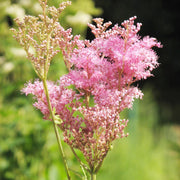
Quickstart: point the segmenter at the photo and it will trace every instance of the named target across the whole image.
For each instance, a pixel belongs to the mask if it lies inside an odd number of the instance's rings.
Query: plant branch
[[[72,146],[70,146],[73,153],[80,164],[84,169],[90,173],[91,172],[89,168],[83,163],[76,153]]]
[[[56,138],[58,143],[59,149],[63,159],[63,161],[65,168],[68,179],[68,180],[72,180],[71,179],[67,163],[64,151],[63,150],[62,144],[61,142],[61,138],[58,131],[58,128],[55,122],[55,118],[52,108],[49,96],[49,92],[48,91],[46,79],[42,79],[43,83],[44,89],[46,96],[47,101],[49,110],[50,111],[50,115],[52,119],[53,124],[55,133],[56,134]]]

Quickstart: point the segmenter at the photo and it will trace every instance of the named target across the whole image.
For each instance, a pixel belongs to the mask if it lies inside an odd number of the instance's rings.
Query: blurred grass
[[[12,37],[12,35],[9,31],[10,27],[14,26],[12,19],[16,15],[6,12],[6,8],[12,5],[11,1],[2,0],[0,3],[0,92],[0,180],[30,180],[34,179],[43,180],[66,180],[65,171],[60,157],[56,140],[51,122],[42,120],[42,116],[39,111],[35,110],[31,105],[32,99],[21,94],[20,91],[26,81],[32,80],[36,77],[29,62],[25,58],[23,52]],[[153,96],[153,89],[150,87],[146,87],[143,91],[145,95],[142,101],[135,101],[134,107],[132,111],[125,111],[121,117],[128,117],[130,120],[127,131],[130,133],[129,137],[118,140],[114,143],[114,147],[109,153],[100,172],[97,176],[97,179],[110,180],[108,179],[117,180],[178,180],[180,176],[180,150],[179,133],[180,127],[176,125],[165,125],[159,124],[158,106]],[[50,80],[56,80],[67,71],[59,54],[54,60],[50,69],[49,76]],[[71,22],[66,20],[67,12],[72,16],[75,15],[75,11],[82,11],[84,6],[85,1],[77,0],[74,6],[68,9],[66,13],[62,14],[62,21],[65,26],[71,26]],[[31,14],[38,14],[37,8],[34,8],[38,0],[27,1],[17,0],[17,5],[25,11]],[[75,169],[82,172],[75,158],[68,147],[64,143],[66,152],[68,159],[68,164]],[[93,1],[87,0],[88,8],[83,10],[88,14],[92,16],[102,12],[94,7]],[[72,25],[77,32],[85,36],[87,27],[74,24]],[[79,179],[77,176],[73,175],[73,179]],[[52,5],[55,2],[51,1]]]

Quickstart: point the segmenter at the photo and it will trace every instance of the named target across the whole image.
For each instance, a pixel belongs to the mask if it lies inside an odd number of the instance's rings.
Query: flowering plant
[[[39,78],[34,83],[28,82],[22,91],[25,95],[33,94],[36,101],[33,105],[43,113],[44,119],[52,121],[61,153],[63,158],[68,179],[71,179],[69,171],[58,130],[58,127],[63,133],[64,141],[69,145],[80,164],[84,173],[89,172],[91,180],[96,179],[96,175],[102,165],[103,161],[111,147],[113,141],[118,138],[122,138],[129,135],[124,130],[129,120],[120,119],[120,113],[126,108],[132,108],[133,101],[138,98],[142,98],[143,94],[138,88],[134,86],[134,82],[152,76],[151,71],[158,66],[158,57],[152,48],[153,46],[161,47],[161,44],[154,38],[147,36],[142,38],[138,35],[141,25],[140,23],[134,24],[135,16],[124,22],[120,26],[116,25],[110,28],[111,22],[103,23],[103,19],[99,18],[94,19],[96,25],[88,24],[96,38],[90,42],[87,40],[80,40],[80,35],[73,36],[70,29],[65,30],[60,24],[58,20],[61,13],[71,2],[67,1],[60,4],[59,8],[52,7],[48,7],[47,0],[39,0],[43,13],[39,17],[29,16],[25,16],[23,20],[17,19],[15,20],[18,26],[18,30],[12,29],[15,38],[25,50],[28,58],[31,62],[35,71]],[[60,50],[63,55],[65,64],[69,72],[63,76],[56,82],[47,81],[48,70],[52,59]],[[75,149],[79,149],[83,154],[86,162],[82,162],[76,153]],[[87,178],[85,173],[85,180]]]

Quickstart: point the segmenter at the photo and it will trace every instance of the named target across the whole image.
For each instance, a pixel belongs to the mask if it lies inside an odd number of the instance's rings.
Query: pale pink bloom
[[[152,47],[161,47],[161,44],[154,38],[147,36],[142,38],[138,35],[141,25],[140,23],[134,24],[135,16],[124,22],[120,26],[116,25],[114,27],[107,29],[111,24],[111,22],[103,23],[103,18],[94,19],[98,26],[89,25],[96,38],[90,42],[79,40],[79,36],[72,37],[71,33],[71,29],[65,30],[59,25],[55,31],[55,39],[59,46],[65,58],[65,62],[69,70],[69,73],[61,77],[58,83],[48,82],[48,87],[51,104],[56,114],[62,119],[62,123],[58,126],[62,129],[64,136],[64,141],[72,147],[80,150],[83,154],[90,167],[93,167],[101,162],[106,155],[110,148],[112,141],[118,138],[129,135],[124,133],[124,129],[127,125],[127,120],[120,120],[120,113],[126,108],[132,108],[134,99],[142,98],[143,94],[140,89],[134,86],[134,82],[144,79],[152,75],[152,70],[158,66],[158,57]],[[37,80],[33,84],[29,82],[23,90],[26,95],[33,94],[36,100],[34,104],[36,108],[40,109],[43,114],[45,119],[49,119],[49,111],[44,91],[42,82]],[[89,98],[93,98],[94,102],[93,108],[88,102]],[[70,84],[74,86],[75,90],[69,88]]]

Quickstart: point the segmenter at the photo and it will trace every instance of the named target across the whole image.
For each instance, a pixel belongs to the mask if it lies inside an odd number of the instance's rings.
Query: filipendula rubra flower
[[[111,22],[103,23],[103,19],[100,18],[94,19],[97,26],[90,24],[89,25],[96,38],[90,42],[86,40],[81,42],[79,39],[76,48],[69,48],[68,54],[64,49],[64,54],[68,65],[69,73],[63,76],[58,83],[49,82],[48,87],[52,106],[62,121],[59,126],[63,132],[65,142],[73,149],[79,149],[83,154],[88,165],[87,171],[96,174],[101,166],[103,161],[111,147],[112,142],[116,139],[129,135],[124,133],[124,129],[127,125],[128,120],[120,119],[120,113],[126,108],[131,108],[135,98],[142,98],[143,94],[138,88],[133,86],[134,82],[152,76],[151,71],[158,66],[158,57],[152,47],[161,47],[161,44],[154,38],[147,36],[142,38],[138,35],[141,25],[140,23],[134,24],[135,16],[128,20],[123,22],[121,26],[116,25],[109,29]],[[45,119],[49,119],[49,113],[45,95],[43,91],[43,86],[41,82],[35,80],[34,84],[28,83],[23,90],[24,93],[34,95],[36,100],[35,107],[41,110]],[[65,41],[59,41],[60,48],[63,49]],[[74,85],[75,90],[68,88],[69,85]],[[89,104],[91,98],[94,100],[94,105]],[[71,44],[71,39],[67,41]],[[74,45],[69,47],[76,47]],[[79,100],[83,98],[85,100]]]

